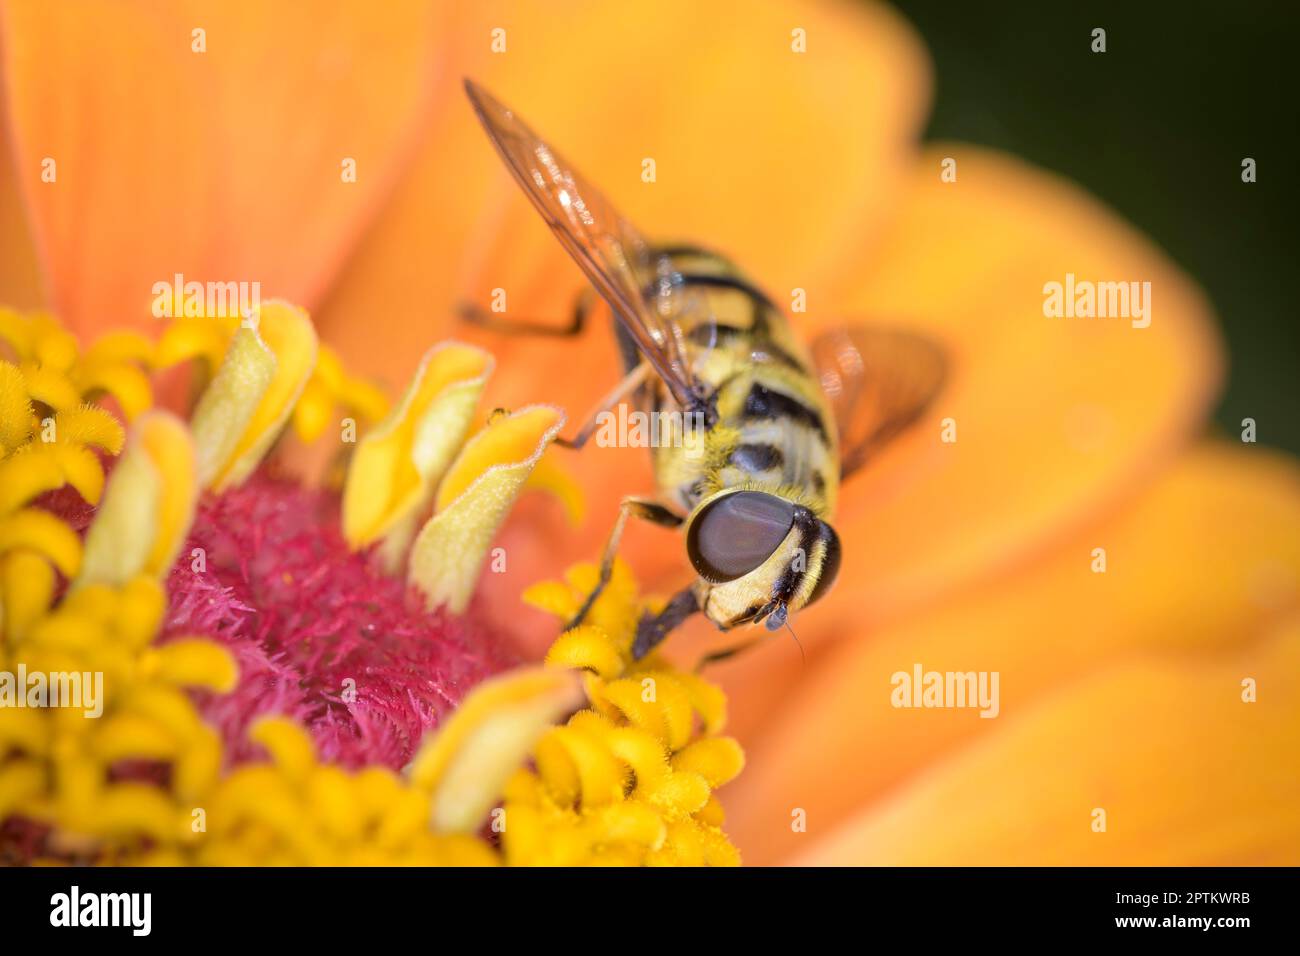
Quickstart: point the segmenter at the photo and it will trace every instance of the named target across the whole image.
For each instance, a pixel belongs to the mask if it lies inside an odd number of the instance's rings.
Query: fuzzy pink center
[[[410,760],[423,734],[438,725],[477,682],[518,662],[511,649],[472,620],[425,610],[422,599],[400,577],[383,574],[371,553],[350,553],[339,531],[337,496],[260,473],[238,489],[202,497],[188,543],[168,579],[169,606],[164,635],[205,634],[219,641],[233,653],[241,674],[232,694],[199,693],[200,712],[223,736],[229,761],[241,762],[259,754],[247,738],[248,725],[264,714],[288,715],[308,728],[323,759],[350,767],[377,762],[397,770]]]

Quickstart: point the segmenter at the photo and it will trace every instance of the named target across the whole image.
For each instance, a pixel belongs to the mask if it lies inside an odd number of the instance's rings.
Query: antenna
[[[801,666],[806,666],[806,656],[801,643],[787,620],[786,624],[786,628],[790,633],[799,649],[801,657]]]

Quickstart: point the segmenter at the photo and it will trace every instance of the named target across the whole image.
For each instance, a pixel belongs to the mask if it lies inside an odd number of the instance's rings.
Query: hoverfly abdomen
[[[798,398],[772,388],[756,380],[747,394],[741,414],[745,421],[762,420],[790,420],[815,430],[823,439],[828,439],[829,433],[824,411],[802,401]]]

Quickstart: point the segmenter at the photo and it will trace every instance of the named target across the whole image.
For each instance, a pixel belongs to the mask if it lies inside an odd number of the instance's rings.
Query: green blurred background
[[[1295,217],[1297,210],[1297,37],[1300,9],[1297,2],[1168,2],[1034,3],[1023,0],[989,3],[895,0],[895,4],[924,36],[936,65],[936,101],[926,138],[965,141],[1001,148],[1075,180],[1147,233],[1207,290],[1219,316],[1230,351],[1230,379],[1215,416],[1220,427],[1237,438],[1244,417],[1255,418],[1260,442],[1300,453],[1297,376],[1300,336],[1292,283],[1298,280]],[[1247,185],[1240,180],[1243,157],[1257,160],[1257,182]],[[1091,53],[1093,28],[1106,29],[1107,52]]]

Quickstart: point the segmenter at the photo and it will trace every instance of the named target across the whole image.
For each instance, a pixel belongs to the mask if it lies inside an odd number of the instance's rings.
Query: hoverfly
[[[651,449],[659,496],[624,498],[601,560],[599,583],[567,628],[580,623],[609,579],[624,527],[629,516],[684,530],[687,555],[698,577],[655,615],[640,621],[632,653],[641,658],[690,615],[700,612],[721,630],[761,622],[772,632],[786,624],[789,613],[816,601],[831,587],[841,563],[841,543],[831,523],[840,482],[922,414],[944,383],[945,352],[929,339],[911,333],[862,325],[825,333],[806,349],[777,305],[723,256],[693,245],[652,245],[567,161],[515,114],[474,82],[465,80],[468,97],[497,151],[547,224],[612,312],[626,378],[602,400],[596,415],[627,399],[665,419],[678,431]],[[579,332],[594,298],[585,292],[567,329],[499,321],[474,308],[466,316],[486,325],[569,335]],[[595,432],[595,416],[563,445],[579,449]]]

